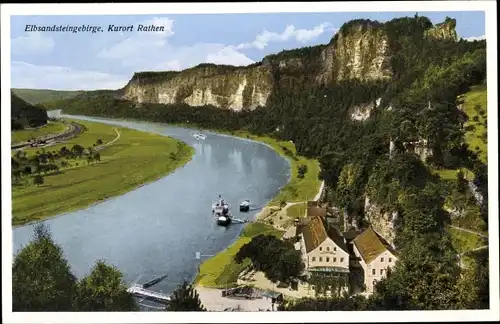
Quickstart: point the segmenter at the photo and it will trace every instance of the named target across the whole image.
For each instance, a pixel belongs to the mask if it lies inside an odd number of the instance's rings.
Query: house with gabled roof
[[[345,240],[340,232],[334,227],[327,224],[324,217],[318,216],[312,216],[304,219],[298,224],[296,233],[300,238],[299,244],[306,270],[309,272],[319,271],[349,273],[349,255]]]
[[[364,276],[364,284],[367,293],[373,293],[376,282],[386,277],[388,269],[393,267],[398,259],[395,252],[389,244],[372,229],[372,227],[370,227],[352,240],[352,246],[356,262],[354,262],[354,266],[359,266],[363,268]]]

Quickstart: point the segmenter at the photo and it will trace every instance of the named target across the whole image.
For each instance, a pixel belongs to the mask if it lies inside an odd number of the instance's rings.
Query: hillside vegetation
[[[192,148],[183,143],[168,137],[105,124],[83,121],[77,121],[86,128],[83,133],[69,141],[45,148],[31,148],[14,153],[12,159],[13,178],[12,199],[12,224],[18,225],[86,207],[109,198],[122,194],[135,188],[140,185],[156,180],[188,162],[194,152]]]
[[[342,29],[348,36],[353,26],[387,33],[392,79],[351,79],[321,84],[313,82],[311,76],[292,70],[274,70],[272,92],[265,106],[251,111],[236,112],[211,106],[191,107],[185,104],[140,104],[120,99],[110,94],[85,94],[53,104],[64,106],[66,113],[122,118],[131,118],[170,123],[189,123],[198,127],[228,131],[247,131],[257,135],[272,136],[283,141],[293,141],[299,155],[320,160],[320,176],[328,188],[327,203],[344,209],[361,226],[365,226],[364,203],[366,197],[385,209],[399,211],[400,219],[396,227],[396,245],[400,258],[390,276],[377,284],[376,291],[369,299],[361,296],[352,299],[306,300],[284,307],[289,310],[411,310],[488,308],[488,275],[483,268],[488,261],[486,253],[479,255],[467,276],[462,276],[456,258],[457,253],[448,229],[450,214],[443,209],[451,179],[445,180],[435,174],[434,170],[472,170],[473,180],[485,198],[479,213],[483,226],[487,224],[487,164],[480,152],[486,153],[486,146],[481,147],[469,134],[471,128],[463,127],[468,117],[457,106],[457,97],[480,85],[485,89],[486,65],[486,42],[436,38],[436,32],[428,32],[434,27],[428,18],[415,16],[395,19],[386,23],[365,20],[349,22]],[[286,56],[300,55],[301,62],[318,60],[318,50],[312,49],[285,52],[268,59],[273,60]],[[370,117],[363,121],[352,120],[351,113],[354,108],[367,104],[373,107]],[[409,146],[412,142],[423,142],[430,154],[424,157],[415,154]],[[457,173],[457,193],[462,195],[469,191]],[[478,136],[482,136],[481,119],[472,117]],[[470,104],[480,99],[468,94],[466,101]]]
[[[34,106],[23,100],[16,95],[11,91],[11,130],[19,130],[24,129],[30,127],[30,128],[42,126],[46,124],[48,119],[47,114],[45,110],[38,106]]]
[[[34,104],[32,105],[39,104],[56,100],[67,99],[79,95],[85,91],[72,91],[58,90],[36,89],[17,89],[15,88],[11,90],[18,96],[29,103]]]

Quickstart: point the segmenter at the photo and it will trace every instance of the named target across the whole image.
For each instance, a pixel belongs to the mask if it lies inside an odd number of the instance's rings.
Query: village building
[[[301,251],[302,259],[305,266],[304,273],[310,279],[319,277],[333,279],[340,284],[340,289],[347,292],[349,288],[348,282],[349,266],[349,255],[346,242],[341,233],[333,226],[327,222],[327,210],[312,204],[308,204],[307,213],[306,217],[298,221],[296,229],[296,234],[298,241],[296,244],[296,249]]]
[[[314,275],[347,275],[351,274],[357,278],[350,283],[360,287],[364,286],[365,293],[369,294],[373,293],[376,282],[386,277],[388,269],[393,267],[397,260],[396,252],[385,240],[370,227],[364,231],[354,230],[341,232],[337,229],[342,227],[339,217],[332,216],[326,208],[319,207],[317,202],[307,202],[306,216],[295,220],[295,236],[297,240],[295,248],[301,251],[302,259],[305,266],[304,274],[310,277]],[[294,235],[292,233],[288,233],[289,238]],[[359,289],[349,289],[353,292]]]
[[[352,259],[351,266],[356,267],[360,267],[363,269],[365,290],[368,294],[374,293],[374,288],[376,283],[387,276],[387,271],[394,266],[397,260],[396,254],[392,247],[370,227],[352,240],[352,248],[354,255]]]

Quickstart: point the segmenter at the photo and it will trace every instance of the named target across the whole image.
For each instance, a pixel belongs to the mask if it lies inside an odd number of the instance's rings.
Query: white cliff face
[[[433,152],[432,151],[429,147],[428,142],[426,139],[420,139],[419,141],[411,142],[404,142],[403,144],[405,147],[407,152],[412,152],[418,155],[423,162],[425,162],[428,157],[432,156]]]
[[[195,68],[180,73],[173,77],[161,80],[155,79],[148,83],[147,76],[142,80],[138,80],[141,76],[133,78],[126,88],[124,98],[141,103],[159,103],[164,104],[185,103],[192,106],[212,105],[217,107],[235,110],[248,109],[252,110],[259,106],[265,106],[272,89],[272,80],[270,72],[264,67],[256,67],[252,69],[220,71],[215,68]]]
[[[335,49],[334,57],[337,74],[336,79],[340,80],[357,78],[363,80],[369,79],[373,80],[390,78],[392,74],[390,67],[390,59],[387,34],[386,36],[381,30],[368,29],[364,30],[360,27],[352,29],[351,34],[345,36],[339,33]]]
[[[375,204],[370,202],[370,200],[367,196],[365,199],[365,216],[372,226],[374,230],[390,244],[394,247],[394,241],[396,234],[396,224],[400,214],[396,211],[388,212],[390,211],[383,211],[380,207]]]
[[[368,119],[375,108],[379,106],[381,102],[381,98],[378,98],[374,103],[370,103],[354,107],[352,112],[351,115],[351,120],[360,121],[364,121]]]

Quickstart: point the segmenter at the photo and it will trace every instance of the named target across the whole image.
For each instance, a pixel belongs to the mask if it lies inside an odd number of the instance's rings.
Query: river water
[[[220,193],[229,202],[234,217],[253,219],[262,206],[271,200],[290,179],[290,164],[269,147],[252,141],[206,132],[207,138],[199,141],[193,137],[194,130],[146,122],[122,121],[101,118],[61,115],[66,117],[112,124],[167,135],[185,142],[196,150],[191,162],[159,180],[86,209],[61,215],[45,221],[50,227],[55,241],[62,246],[66,257],[78,277],[87,274],[97,259],[102,259],[123,271],[126,284],[143,283],[168,273],[168,278],[149,289],[170,293],[185,279],[190,281],[196,276],[199,263],[195,256],[197,251],[204,255],[213,255],[229,246],[238,236],[245,224],[233,224],[226,228],[217,226],[211,215],[211,206]],[[14,254],[31,239],[34,225],[27,225],[13,229]],[[260,207],[248,213],[239,213],[238,204],[245,199]]]

